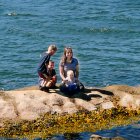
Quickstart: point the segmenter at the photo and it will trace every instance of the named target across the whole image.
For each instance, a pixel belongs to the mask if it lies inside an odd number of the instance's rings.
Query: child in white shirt
[[[72,70],[68,70],[67,72],[67,76],[64,82],[66,86],[66,88],[67,86],[69,91],[74,91],[78,89],[78,85],[79,81],[78,82],[77,78],[74,77],[74,72]]]

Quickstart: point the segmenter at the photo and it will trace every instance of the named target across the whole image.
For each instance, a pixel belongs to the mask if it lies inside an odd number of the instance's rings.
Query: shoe
[[[39,89],[46,92],[49,92],[49,88],[47,87],[41,87],[40,85]]]

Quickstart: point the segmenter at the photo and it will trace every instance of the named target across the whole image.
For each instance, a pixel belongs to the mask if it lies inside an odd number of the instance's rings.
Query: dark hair
[[[67,52],[70,51],[72,52],[72,58],[73,56],[73,52],[71,47],[65,47],[64,50],[63,57],[62,55],[61,62],[64,63],[65,63],[67,58],[66,55]]]
[[[53,60],[49,60],[49,63],[54,63],[54,61]]]

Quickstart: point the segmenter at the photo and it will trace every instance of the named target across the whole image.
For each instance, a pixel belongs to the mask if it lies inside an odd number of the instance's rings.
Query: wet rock
[[[126,140],[124,138],[120,137],[108,138],[110,137],[103,137],[99,135],[93,134],[92,134],[90,138],[90,140]]]

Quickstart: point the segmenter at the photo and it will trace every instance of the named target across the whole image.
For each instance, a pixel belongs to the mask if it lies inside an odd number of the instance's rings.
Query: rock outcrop
[[[55,112],[60,114],[65,113],[74,113],[78,111],[79,110],[84,109],[89,111],[96,110],[99,108],[105,109],[109,109],[118,106],[118,105],[126,107],[134,110],[140,108],[140,87],[132,87],[125,85],[113,85],[108,87],[100,88],[94,88],[86,87],[85,92],[86,93],[80,93],[69,97],[60,92],[59,89],[52,89],[49,93],[42,91],[39,90],[37,86],[34,86],[15,90],[7,91],[0,91],[0,121],[4,119],[13,119],[32,120],[37,118],[42,114],[44,114],[48,112],[52,113],[56,113]]]

